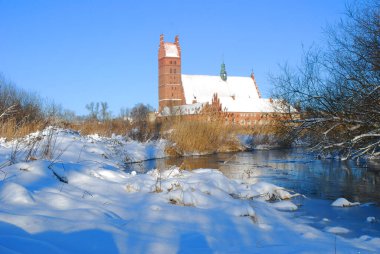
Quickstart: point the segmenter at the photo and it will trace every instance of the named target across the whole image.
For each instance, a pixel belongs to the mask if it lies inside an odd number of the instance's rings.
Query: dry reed
[[[194,153],[211,153],[221,151],[239,150],[241,148],[235,134],[236,134],[234,126],[226,124],[222,121],[210,121],[200,118],[196,118],[194,119],[180,119],[176,120],[170,125],[166,127],[167,129],[168,137],[174,144],[179,154]]]
[[[2,137],[6,139],[7,140],[11,140],[15,138],[18,138],[23,137],[33,132],[40,131],[44,129],[47,125],[47,121],[43,121],[23,122],[17,123],[15,119],[8,119],[10,120],[0,122],[0,137]]]

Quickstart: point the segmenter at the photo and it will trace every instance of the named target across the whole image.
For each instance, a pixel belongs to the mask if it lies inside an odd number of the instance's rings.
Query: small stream
[[[223,174],[232,179],[242,179],[249,182],[266,181],[306,196],[306,198],[296,198],[292,201],[300,207],[290,215],[301,222],[325,231],[329,227],[345,227],[350,231],[342,236],[350,238],[355,238],[365,235],[373,237],[380,237],[380,162],[373,161],[369,162],[342,161],[331,159],[316,159],[314,155],[307,152],[303,149],[287,149],[285,150],[257,150],[249,152],[229,153],[222,153],[204,156],[196,156],[177,158],[158,159],[130,165],[129,169],[142,173],[155,168],[162,169],[167,169],[173,166],[181,166],[188,170],[200,168],[212,168],[220,170]],[[351,201],[361,202],[361,206],[346,208],[336,208],[331,206],[332,202],[341,196]],[[367,222],[367,217],[375,217],[377,222],[371,223]]]

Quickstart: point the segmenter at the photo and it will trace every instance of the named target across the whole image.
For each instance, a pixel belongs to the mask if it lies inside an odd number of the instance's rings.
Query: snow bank
[[[96,135],[84,137],[75,131],[54,130],[54,145],[51,156],[43,156],[43,152],[50,131],[32,134],[19,141],[15,164],[1,168],[5,177],[0,176],[0,253],[7,253],[166,253],[327,253],[332,251],[331,233],[344,235],[348,229],[336,227],[319,230],[297,219],[292,212],[298,207],[290,201],[295,195],[281,187],[265,182],[250,183],[229,179],[220,172],[212,169],[199,169],[191,171],[183,171],[175,167],[164,171],[152,170],[145,174],[127,173],[121,169],[127,158],[132,161],[164,156],[164,141],[160,141],[142,144],[124,140],[120,137],[103,138]],[[380,239],[368,236],[347,240],[337,235],[336,243],[341,253],[380,252]],[[2,142],[0,148],[0,159],[5,161],[17,143]],[[33,156],[36,160],[24,162],[28,154]],[[32,152],[28,147],[34,141],[38,142]]]
[[[131,140],[127,140],[121,136],[114,136],[110,138],[100,136],[96,134],[95,135],[81,136],[79,132],[75,131],[52,127],[48,127],[44,131],[32,133],[23,138],[6,142],[0,139],[0,159],[7,160],[12,153],[15,158],[14,162],[23,161],[30,159],[44,159],[80,163],[86,163],[90,162],[101,163],[106,163],[115,167],[122,167],[125,163],[142,161],[157,158],[161,158],[165,157],[165,149],[167,142],[164,140],[151,141],[143,143]],[[4,153],[8,155],[3,157]]]
[[[220,171],[209,169],[200,169],[192,171],[183,171],[176,167],[165,171],[152,170],[145,174],[125,173],[107,164],[87,164],[67,162],[53,165],[48,161],[33,161],[26,163],[20,163],[7,167],[8,177],[0,183],[0,250],[11,253],[107,253],[177,253],[181,252],[200,253],[255,253],[262,252],[263,248],[269,253],[299,252],[324,253],[331,250],[331,236],[325,234],[344,234],[347,230],[336,228],[327,228],[326,233],[305,225],[301,225],[291,217],[287,218],[285,211],[293,210],[297,207],[288,199],[293,196],[278,186],[262,182],[251,184],[228,179]],[[369,237],[352,241],[337,238],[337,242],[344,253],[355,253],[362,250],[380,251],[377,239]],[[54,175],[52,170],[62,166],[62,171],[56,171],[68,178],[68,183],[62,183]]]

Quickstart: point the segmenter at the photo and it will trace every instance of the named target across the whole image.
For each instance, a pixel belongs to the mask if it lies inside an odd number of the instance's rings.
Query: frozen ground
[[[125,162],[164,156],[164,141],[141,144],[115,137],[111,139],[102,138],[97,136],[83,137],[76,132],[48,129],[44,133],[34,134],[19,142],[0,142],[0,194],[0,253],[336,253],[380,253],[380,239],[370,234],[346,236],[350,230],[346,225],[325,214],[321,218],[321,226],[316,226],[297,214],[300,196],[295,196],[282,188],[268,183],[251,179],[247,182],[228,179],[219,171],[211,169],[200,169],[191,171],[182,171],[174,167],[163,171],[153,170],[144,174],[126,173],[121,170]],[[314,207],[315,217],[319,217],[318,206],[330,205],[317,203]],[[375,219],[362,220],[365,225],[379,222]],[[334,209],[361,209],[357,206]],[[13,165],[5,166],[8,160],[12,160]],[[47,147],[50,143],[50,154]]]

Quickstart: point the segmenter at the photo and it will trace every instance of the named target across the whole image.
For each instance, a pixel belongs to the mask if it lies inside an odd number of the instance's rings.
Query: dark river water
[[[206,168],[220,169],[226,176],[233,179],[258,180],[266,181],[313,198],[332,200],[341,197],[345,197],[351,201],[368,202],[374,202],[380,205],[380,162],[370,162],[342,161],[331,159],[318,159],[312,154],[308,153],[302,149],[291,149],[283,150],[257,150],[249,152],[229,153],[222,153],[204,156],[197,156],[151,160],[138,164],[131,164],[131,169],[141,172],[155,168],[166,169],[174,165],[179,166],[181,165],[187,169]]]

